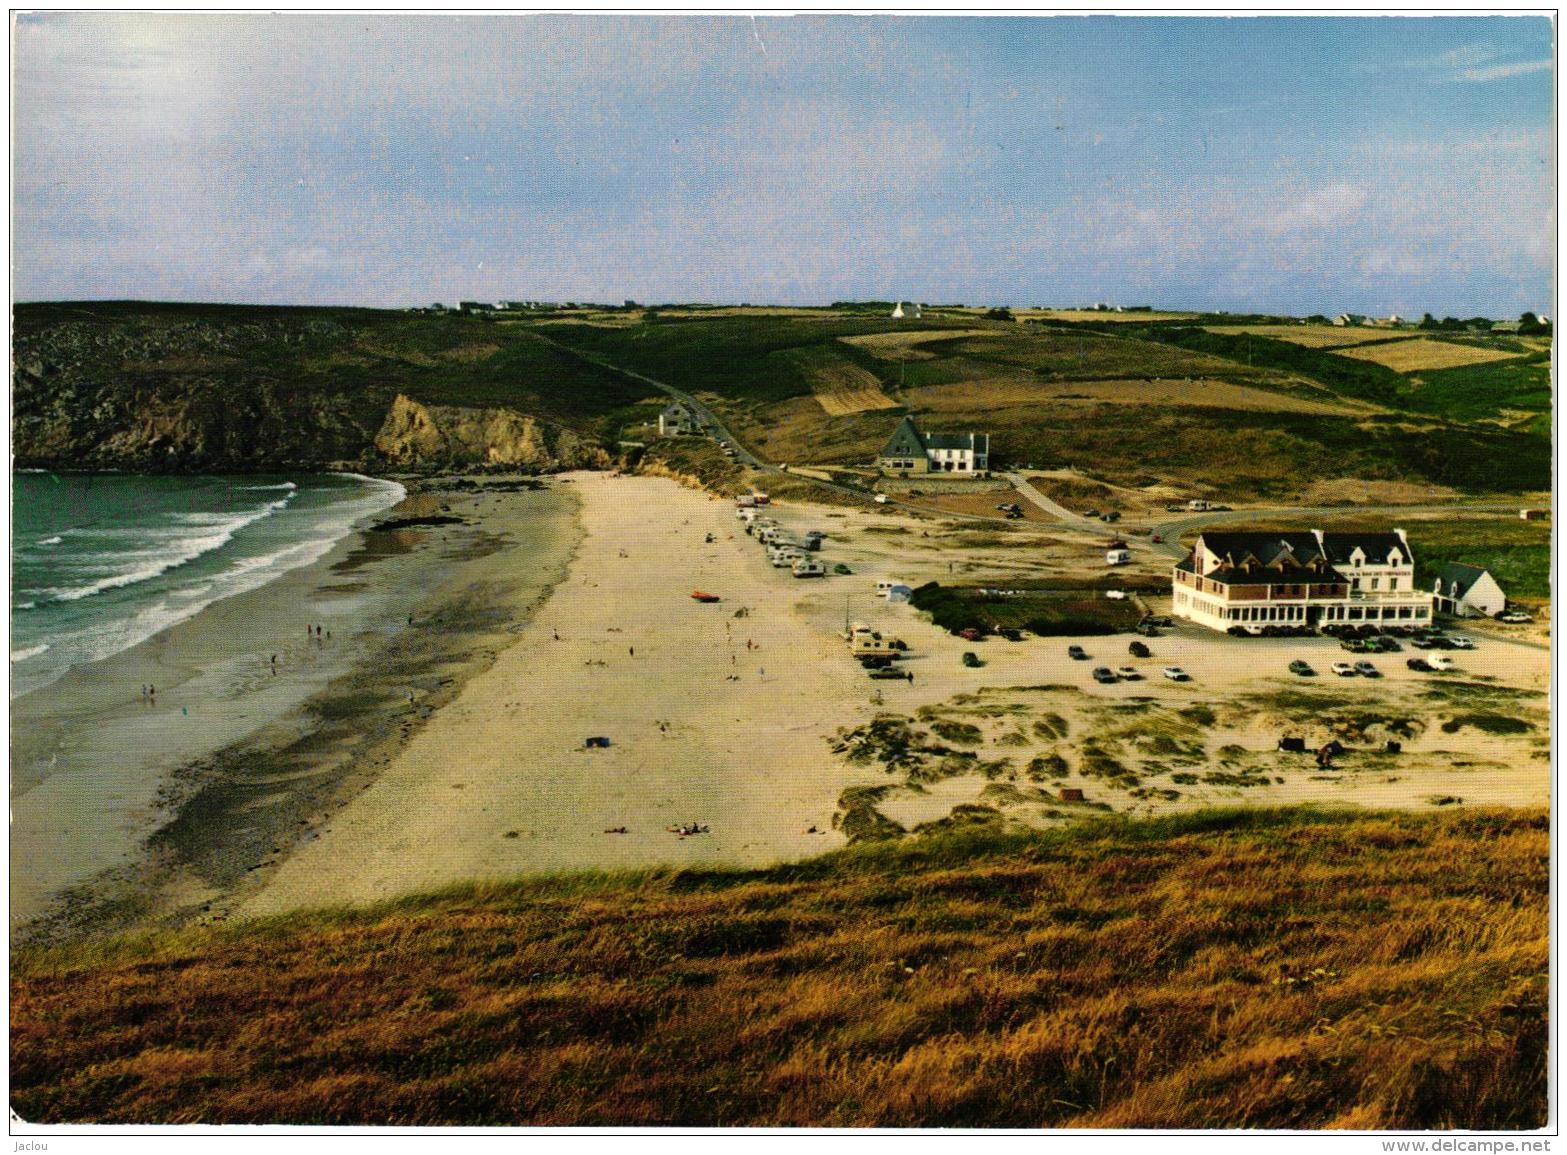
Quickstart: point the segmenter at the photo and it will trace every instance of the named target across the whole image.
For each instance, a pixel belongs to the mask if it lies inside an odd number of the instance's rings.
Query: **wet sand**
[[[323,558],[256,590],[222,601],[130,650],[71,672],[65,679],[12,702],[11,925],[48,935],[220,911],[254,878],[256,863],[285,854],[374,767],[369,761],[404,740],[460,680],[513,638],[511,609],[534,603],[560,575],[576,538],[571,486],[519,492],[455,492],[428,485],[377,520],[447,512],[463,523],[351,534]],[[143,682],[158,686],[155,705],[139,697]],[[311,624],[322,626],[320,640],[306,637]]]

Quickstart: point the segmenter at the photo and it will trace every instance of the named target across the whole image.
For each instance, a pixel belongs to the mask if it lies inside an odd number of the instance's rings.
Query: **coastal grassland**
[[[826,311],[814,317],[759,315],[670,318],[626,329],[552,324],[549,337],[595,357],[699,394],[745,442],[776,462],[842,464],[870,461],[900,419],[895,410],[828,413],[816,399],[812,372],[844,373],[866,384],[874,377],[885,395],[931,430],[987,429],[996,465],[1076,466],[1106,480],[1154,476],[1178,484],[1206,484],[1237,498],[1291,497],[1316,480],[1336,478],[1437,483],[1468,491],[1507,492],[1549,486],[1548,391],[1536,377],[1548,369],[1548,352],[1525,353],[1509,361],[1408,374],[1265,337],[1168,323],[1050,326],[981,322],[968,315],[930,315],[915,323]],[[1486,396],[1493,375],[1507,373],[1508,389]],[[1388,411],[1343,411],[1347,400]],[[923,359],[886,360],[890,350]]]
[[[1547,1121],[1548,816],[1544,811],[1395,813],[1266,809],[1208,811],[1139,822],[1104,817],[1046,833],[1002,829],[977,805],[966,821],[896,842],[874,842],[775,869],[573,876],[466,886],[364,909],[308,913],[255,924],[13,954],[10,1093],[19,1116],[38,1123],[257,1123],[337,1125],[742,1125],[1356,1129],[1530,1129]]]
[[[552,324],[548,337],[589,355],[691,392],[740,401],[766,404],[812,394],[811,357],[802,357],[801,350],[827,345],[833,356],[861,365],[874,373],[880,363],[871,353],[840,342],[838,338],[897,331],[901,323],[884,318],[825,315],[813,317],[750,313],[740,316],[659,317],[646,324],[623,329]],[[922,329],[940,329],[948,322],[915,322]]]
[[[1021,628],[1039,636],[1090,636],[1132,631],[1142,613],[1131,600],[1106,600],[1100,590],[1071,588],[1028,590],[1016,596],[992,593],[980,588],[946,587],[932,581],[914,589],[910,600],[915,609],[930,614],[933,624],[955,633],[971,627],[987,633],[996,628]]]

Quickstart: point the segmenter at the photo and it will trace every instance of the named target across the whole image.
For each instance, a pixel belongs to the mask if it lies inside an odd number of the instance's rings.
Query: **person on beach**
[[[140,688],[140,695],[141,701],[145,704],[148,698],[147,685],[143,683]]]
[[[149,684],[148,689],[148,699],[151,704],[156,705],[156,689],[154,685]]]
[[[635,655],[634,646],[628,648],[628,652],[630,657],[634,658]]]
[[[558,630],[552,630],[554,640],[558,642],[560,639],[560,635],[558,634]]]
[[[277,654],[272,654],[270,659],[271,673],[275,676],[277,672]]]

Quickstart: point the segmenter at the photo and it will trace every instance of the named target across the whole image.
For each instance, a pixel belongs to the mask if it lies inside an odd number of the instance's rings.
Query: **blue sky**
[[[390,305],[477,298],[814,303],[869,297],[994,304],[1128,303],[1259,311],[1509,315],[1550,309],[1554,269],[1553,30],[1547,18],[1295,18],[579,17],[49,14],[17,18],[13,60],[13,276],[17,299],[108,297]]]

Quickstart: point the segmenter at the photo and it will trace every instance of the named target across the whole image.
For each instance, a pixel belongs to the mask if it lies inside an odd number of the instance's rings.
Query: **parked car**
[[[1355,664],[1355,672],[1361,676],[1371,678],[1376,678],[1382,676],[1377,669],[1371,662],[1363,660]]]
[[[1142,680],[1142,675],[1135,667],[1127,666],[1117,667],[1115,672],[1120,679],[1129,681]]]
[[[872,669],[869,674],[869,678],[880,680],[906,680],[908,676],[905,672],[891,665]]]
[[[1473,650],[1477,647],[1474,640],[1466,636],[1453,636],[1448,639],[1454,648],[1460,650]]]
[[[968,641],[978,641],[984,636],[982,631],[974,627],[962,628],[957,635]]]
[[[1164,677],[1173,681],[1180,682],[1190,680],[1190,675],[1185,672],[1180,666],[1166,666],[1162,672]]]
[[[1412,658],[1407,660],[1406,664],[1409,669],[1421,672],[1432,672],[1435,668],[1430,662],[1423,658]]]
[[[1499,615],[1498,620],[1504,623],[1515,624],[1530,623],[1533,619],[1528,613],[1518,610],[1509,610]]]
[[[1112,510],[1103,514],[1100,519],[1107,523],[1111,523],[1118,522],[1120,518],[1120,512]]]
[[[1454,664],[1452,659],[1444,655],[1438,655],[1429,659],[1429,663],[1433,670],[1448,670],[1454,668]]]
[[[1315,676],[1315,670],[1306,662],[1302,660],[1294,660],[1289,663],[1289,671],[1299,676],[1306,677]]]
[[[1128,651],[1131,656],[1139,658],[1147,658],[1151,656],[1151,651],[1143,642],[1133,640],[1128,647]]]
[[[1332,663],[1330,669],[1335,675],[1343,677],[1351,677],[1356,675],[1356,667],[1348,662],[1340,661]]]
[[[1157,544],[1162,543],[1163,539],[1162,535],[1155,533],[1151,535],[1151,542]]]
[[[1070,659],[1077,660],[1087,660],[1088,656],[1081,646],[1077,645],[1069,645],[1067,652]]]
[[[1096,509],[1091,509],[1084,512],[1083,516],[1086,518],[1098,518],[1101,512]]]
[[[1117,680],[1116,674],[1107,667],[1098,667],[1093,670],[1092,675],[1097,682],[1104,683],[1115,683]]]
[[[1021,510],[1008,510],[1004,516],[1009,520],[1015,520],[1020,519],[1024,516]]]
[[[962,654],[962,663],[964,667],[971,668],[979,668],[984,664],[975,652],[967,651]]]

